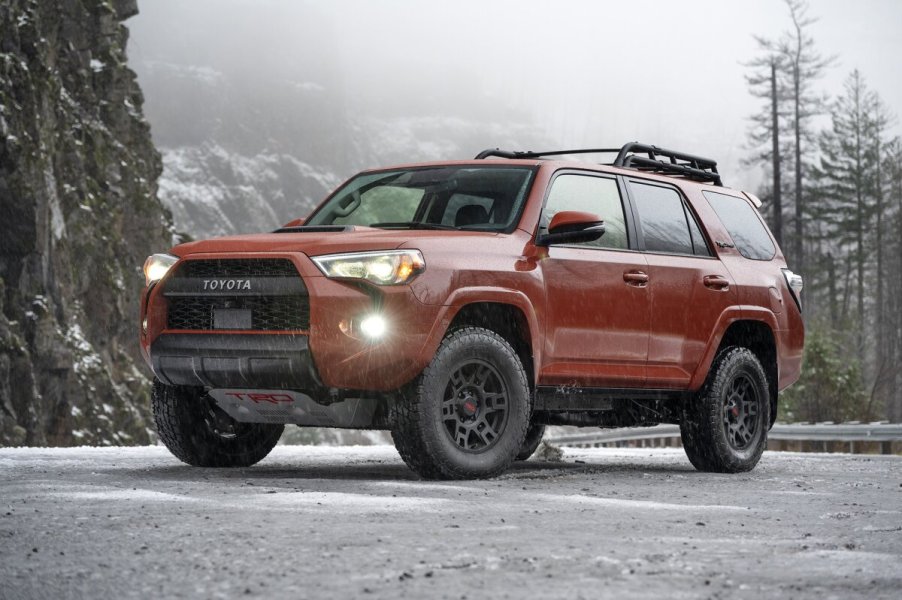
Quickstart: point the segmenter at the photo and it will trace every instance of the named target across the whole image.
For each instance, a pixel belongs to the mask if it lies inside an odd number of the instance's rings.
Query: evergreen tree
[[[854,332],[855,355],[865,367],[864,373],[869,385],[865,414],[874,416],[881,405],[892,406],[899,361],[894,349],[896,333],[891,324],[893,320],[888,304],[887,281],[893,272],[899,279],[899,272],[887,270],[889,237],[886,230],[889,222],[887,196],[893,194],[890,174],[894,168],[887,151],[895,149],[897,142],[887,143],[886,134],[890,118],[887,109],[877,94],[868,88],[861,74],[855,69],[846,80],[843,95],[836,99],[831,110],[832,128],[823,134],[820,141],[821,163],[817,176],[822,194],[822,202],[810,211],[811,216],[824,224],[833,253],[846,256],[851,266],[844,282],[843,311]],[[849,316],[847,299],[854,297],[854,308]],[[837,301],[833,290],[831,302]]]

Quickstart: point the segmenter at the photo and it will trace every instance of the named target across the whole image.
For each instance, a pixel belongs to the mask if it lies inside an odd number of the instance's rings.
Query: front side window
[[[597,215],[604,221],[605,233],[598,240],[578,244],[584,246],[603,248],[624,249],[628,248],[628,240],[622,202],[617,184],[614,179],[569,173],[560,175],[554,179],[542,215],[539,232],[544,234],[554,214],[561,211],[581,211]]]
[[[510,231],[515,227],[532,181],[534,169],[526,167],[499,167],[466,166],[409,169],[362,174],[351,180],[331,197],[307,220],[306,225],[357,225],[381,228],[466,229],[493,231]]]
[[[748,202],[742,198],[715,192],[703,191],[704,195],[733,239],[737,249],[744,257],[755,260],[770,260],[775,256],[776,248],[757,212]]]
[[[629,181],[629,186],[638,214],[645,245],[645,250],[653,252],[709,256],[709,252],[699,227],[691,213],[687,211],[678,192],[672,188]]]

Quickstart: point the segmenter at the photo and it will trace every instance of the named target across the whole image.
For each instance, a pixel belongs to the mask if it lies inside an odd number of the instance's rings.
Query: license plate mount
[[[249,309],[215,309],[213,315],[214,329],[243,330],[252,328],[252,311]]]

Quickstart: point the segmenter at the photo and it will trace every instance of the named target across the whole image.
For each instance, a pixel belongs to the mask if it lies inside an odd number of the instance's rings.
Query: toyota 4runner
[[[338,188],[306,219],[297,219],[272,232],[184,243],[146,260],[139,345],[155,376],[151,403],[160,438],[176,457],[193,466],[251,466],[271,452],[286,425],[388,429],[403,460],[424,478],[493,477],[535,450],[547,425],[618,427],[678,423],[688,460],[701,471],[744,472],[757,464],[777,413],[778,392],[799,378],[804,335],[800,301],[802,278],[791,272],[750,195],[723,187],[714,161],[633,142],[620,148],[539,152],[484,151],[475,160],[418,164],[361,172]],[[580,163],[575,154],[615,153],[611,164]]]

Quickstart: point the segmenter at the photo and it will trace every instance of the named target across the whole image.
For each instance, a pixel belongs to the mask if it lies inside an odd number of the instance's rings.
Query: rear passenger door
[[[728,270],[714,255],[693,211],[676,187],[627,177],[627,186],[637,223],[638,240],[647,262],[651,310],[646,387],[663,389],[686,388],[706,349],[709,339],[722,312],[737,301],[734,281]]]
[[[649,294],[644,280],[646,265],[643,254],[630,248],[634,233],[629,233],[620,186],[615,177],[579,172],[561,172],[552,181],[540,222],[539,235],[543,234],[554,213],[565,210],[590,212],[602,217],[607,232],[596,241],[578,244],[554,245],[547,248],[547,256],[538,262],[546,288],[546,328],[544,358],[539,375],[539,385],[576,385],[594,387],[638,387],[644,383],[649,324]]]

